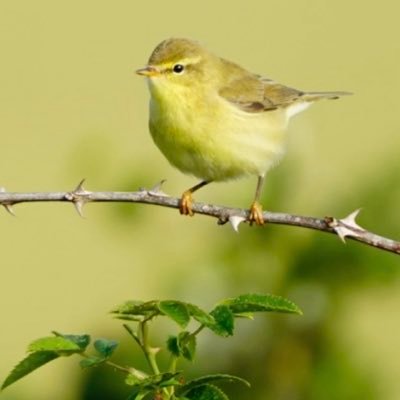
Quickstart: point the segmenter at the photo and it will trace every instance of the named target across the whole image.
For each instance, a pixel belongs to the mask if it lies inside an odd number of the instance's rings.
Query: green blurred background
[[[0,133],[1,137],[0,184],[10,191],[45,191],[72,190],[83,177],[89,190],[135,190],[168,178],[164,190],[176,196],[195,182],[169,166],[152,142],[147,129],[148,88],[133,70],[144,65],[155,44],[170,36],[195,37],[216,53],[281,82],[304,90],[350,90],[356,95],[336,102],[321,102],[291,122],[288,156],[268,177],[263,203],[270,210],[317,216],[343,216],[362,206],[360,224],[378,233],[399,239],[399,161],[400,125],[398,111],[400,48],[399,3],[393,0],[374,2],[336,0],[266,1],[141,2],[137,1],[12,1],[0,0]],[[236,337],[225,341],[206,334],[200,339],[198,365],[185,365],[193,376],[202,372],[238,373],[253,382],[252,389],[233,388],[233,399],[344,399],[391,400],[400,399],[400,258],[353,242],[343,245],[336,237],[295,228],[271,226],[260,229],[242,226],[238,234],[206,217],[182,218],[175,210],[139,205],[95,204],[86,206],[86,219],[79,218],[70,204],[22,204],[16,207],[17,218],[0,214],[0,310],[1,314],[0,379],[4,378],[14,364],[23,357],[27,342],[52,330],[118,338],[123,342],[119,352],[122,362],[137,362],[119,324],[106,314],[112,306],[128,299],[179,298],[208,307],[221,298],[256,291],[284,295],[297,302],[304,311],[304,317],[269,315],[238,324]],[[98,369],[94,373],[80,371],[76,359],[66,359],[45,367],[0,394],[1,399],[67,400],[124,399],[124,389],[119,376],[113,371]],[[196,195],[197,200],[247,207],[256,184],[252,179],[208,186]],[[153,340],[160,340],[162,332],[174,332],[175,326],[161,323]]]

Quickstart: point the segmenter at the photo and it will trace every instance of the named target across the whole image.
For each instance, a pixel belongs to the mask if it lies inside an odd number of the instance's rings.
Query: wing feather
[[[242,110],[251,113],[256,113],[270,111],[280,108],[287,108],[298,102],[312,102],[323,98],[332,99],[336,99],[344,95],[351,94],[346,92],[304,92],[278,83],[272,80],[249,72],[237,65],[224,60],[223,63],[228,63],[231,71],[229,79],[225,78],[226,82],[219,91],[219,95]]]

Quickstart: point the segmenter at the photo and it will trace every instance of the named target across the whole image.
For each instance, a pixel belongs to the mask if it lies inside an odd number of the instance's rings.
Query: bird
[[[257,182],[255,194],[248,213],[249,224],[263,225],[265,223],[260,198],[266,173],[280,161],[285,152],[287,127],[290,119],[316,101],[323,99],[335,99],[351,93],[340,91],[307,92],[289,87],[261,75],[250,72],[236,63],[222,58],[208,50],[197,41],[184,38],[169,38],[157,45],[151,54],[145,67],[138,69],[136,73],[147,78],[150,93],[149,116],[149,129],[153,140],[170,164],[184,173],[197,177],[201,181],[183,192],[179,202],[180,214],[193,216],[193,193],[212,182],[227,181],[248,176],[257,176]]]

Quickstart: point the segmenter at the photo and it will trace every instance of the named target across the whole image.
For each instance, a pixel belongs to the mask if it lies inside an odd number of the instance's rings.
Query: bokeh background
[[[374,2],[335,0],[273,1],[152,1],[0,1],[0,185],[10,191],[49,191],[72,190],[83,177],[89,190],[131,190],[151,186],[166,177],[165,191],[176,196],[195,182],[169,166],[150,139],[147,127],[148,88],[133,70],[144,65],[154,45],[170,36],[194,37],[220,55],[288,85],[307,90],[348,90],[356,95],[334,102],[321,102],[294,120],[290,127],[289,151],[281,165],[269,174],[263,200],[267,209],[316,216],[344,216],[361,206],[360,224],[374,231],[399,240],[400,162],[399,74],[400,54],[399,3],[393,0]],[[263,229],[242,226],[238,234],[206,217],[183,218],[174,210],[142,205],[93,204],[86,207],[84,219],[78,217],[70,204],[23,204],[16,207],[17,218],[0,214],[0,379],[23,357],[27,343],[54,330],[121,339],[120,362],[142,362],[117,323],[106,312],[126,299],[178,298],[209,307],[219,299],[247,292],[268,292],[289,297],[303,309],[304,317],[268,315],[238,324],[236,337],[224,341],[206,333],[200,338],[198,364],[185,366],[193,377],[202,372],[238,373],[253,383],[252,389],[228,388],[234,399],[344,399],[391,400],[400,399],[400,258],[353,242],[343,245],[335,236],[271,224]],[[46,366],[0,394],[0,399],[70,400],[123,399],[126,392],[119,374],[109,370],[81,371],[72,357]],[[197,200],[247,207],[256,184],[252,179],[209,186],[198,193]],[[163,322],[155,327],[153,342],[162,341],[162,334],[175,331],[175,326]]]

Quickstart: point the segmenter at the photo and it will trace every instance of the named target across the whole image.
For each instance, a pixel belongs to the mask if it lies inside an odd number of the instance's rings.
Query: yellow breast
[[[239,109],[222,98],[216,93],[196,93],[195,100],[192,96],[193,88],[177,87],[163,87],[163,81],[155,83],[150,83],[151,99],[150,104],[150,131],[154,141],[170,163],[183,172],[193,175],[201,179],[218,181],[233,179],[245,175],[262,175],[275,163],[279,160],[284,151],[284,133],[287,123],[287,117],[284,111],[280,110],[258,113],[249,113]]]

